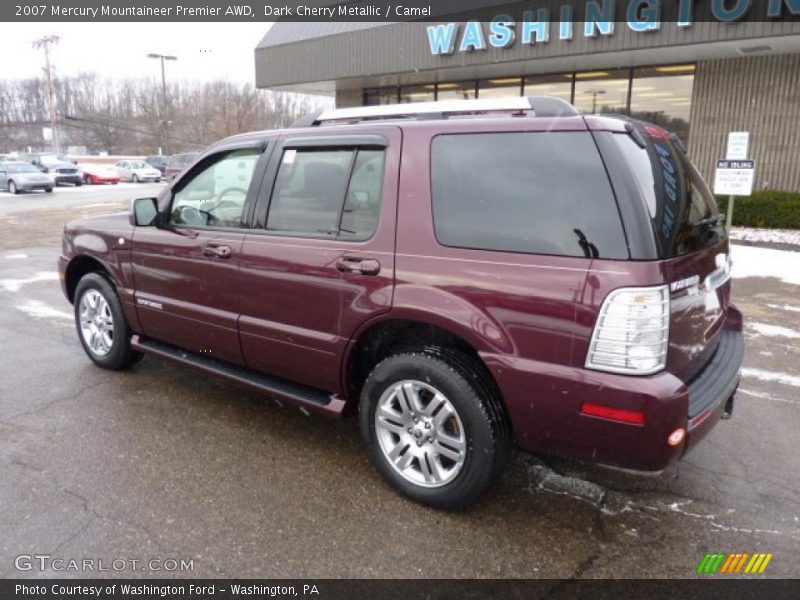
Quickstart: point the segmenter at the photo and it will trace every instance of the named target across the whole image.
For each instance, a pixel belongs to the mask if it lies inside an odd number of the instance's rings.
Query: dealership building
[[[706,21],[663,22],[538,20],[528,12],[528,20],[457,21],[409,22],[276,22],[255,49],[256,81],[259,88],[325,95],[335,98],[337,106],[513,96],[548,95],[566,99],[586,113],[620,112],[660,124],[684,137],[694,161],[710,182],[717,160],[724,157],[729,131],[750,131],[749,158],[756,160],[756,188],[800,191],[800,19],[738,20],[738,15],[721,15]]]

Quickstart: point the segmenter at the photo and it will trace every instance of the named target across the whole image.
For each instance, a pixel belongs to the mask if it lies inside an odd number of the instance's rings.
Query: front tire
[[[45,192],[47,193],[51,193],[53,192],[53,188],[51,187],[47,187],[49,188],[45,188]]]
[[[131,333],[115,288],[106,277],[98,273],[89,273],[80,280],[76,288],[74,302],[74,310],[77,332],[85,352],[94,363],[103,368],[113,370],[120,370],[128,367],[140,359],[142,355],[132,349],[130,343]]]
[[[423,352],[411,352],[393,355],[378,364],[364,383],[360,403],[360,421],[362,436],[371,459],[382,476],[401,493],[420,503],[437,508],[454,509],[466,507],[479,497],[504,469],[511,451],[511,437],[507,418],[495,386],[483,367],[466,355],[446,349],[430,349]]]

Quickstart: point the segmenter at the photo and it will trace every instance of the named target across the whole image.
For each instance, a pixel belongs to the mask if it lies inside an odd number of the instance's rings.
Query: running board
[[[134,350],[153,355],[218,376],[278,398],[308,411],[335,418],[342,417],[346,404],[344,400],[320,390],[254,371],[250,369],[184,350],[168,344],[134,335],[131,339],[131,345]]]

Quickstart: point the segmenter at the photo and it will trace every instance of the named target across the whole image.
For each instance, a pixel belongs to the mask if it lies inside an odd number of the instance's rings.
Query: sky
[[[61,41],[53,49],[51,57],[57,76],[66,76],[88,71],[111,77],[160,77],[160,61],[146,58],[147,53],[169,54],[178,56],[178,61],[165,63],[167,79],[205,81],[223,78],[238,83],[254,83],[254,50],[272,23],[184,23],[15,23],[13,27],[6,24],[0,37],[0,79],[17,79],[41,76],[44,59],[43,50],[35,50],[30,42],[46,35],[58,35]]]

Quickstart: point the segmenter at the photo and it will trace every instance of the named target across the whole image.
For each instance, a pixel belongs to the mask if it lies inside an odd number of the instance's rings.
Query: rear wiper
[[[716,225],[722,222],[726,219],[726,215],[724,213],[720,213],[720,214],[700,220],[691,224],[691,225],[695,227],[709,225]]]

